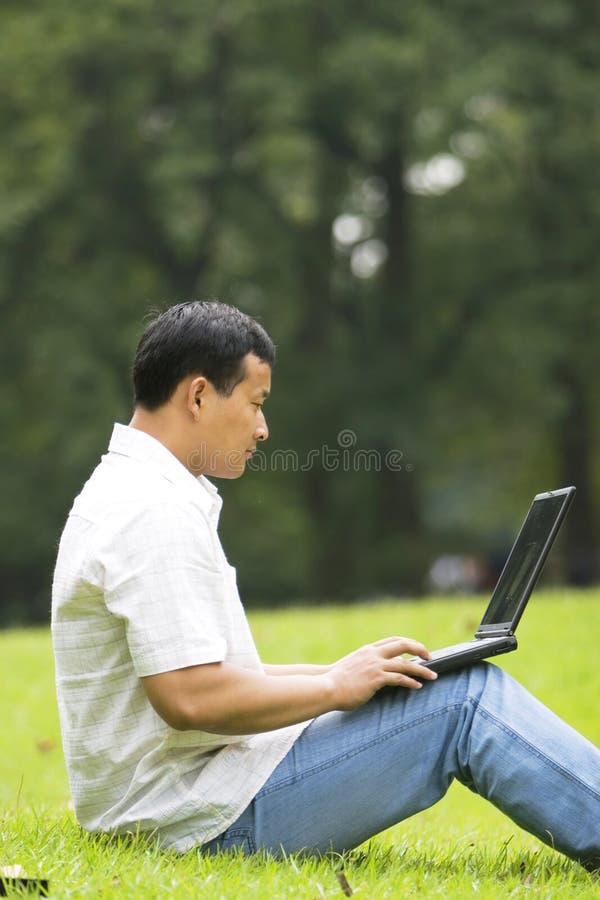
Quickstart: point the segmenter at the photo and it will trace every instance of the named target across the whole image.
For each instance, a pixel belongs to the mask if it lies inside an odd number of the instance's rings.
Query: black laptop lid
[[[574,486],[536,495],[502,571],[476,635],[478,637],[489,637],[512,634],[517,626],[524,608],[541,572],[546,558],[575,493]]]

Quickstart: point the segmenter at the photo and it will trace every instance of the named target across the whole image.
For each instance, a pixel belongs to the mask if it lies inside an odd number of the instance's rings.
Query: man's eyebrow
[[[263,388],[261,392],[262,398],[264,400],[265,400],[269,397],[270,393],[270,391],[266,389]]]

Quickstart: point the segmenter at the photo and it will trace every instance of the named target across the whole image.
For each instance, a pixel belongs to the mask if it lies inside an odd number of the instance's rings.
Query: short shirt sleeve
[[[164,502],[142,510],[99,548],[98,556],[105,578],[105,602],[110,612],[125,621],[127,641],[135,672],[140,677],[190,666],[223,661],[227,652],[224,615],[224,577],[210,525],[200,512],[192,513],[175,504]]]

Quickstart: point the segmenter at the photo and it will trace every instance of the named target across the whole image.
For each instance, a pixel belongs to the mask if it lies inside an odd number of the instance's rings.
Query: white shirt
[[[62,535],[53,584],[52,623],[58,701],[66,762],[75,809],[80,823],[90,831],[154,831],[163,844],[183,850],[216,837],[238,818],[288,751],[306,724],[250,736],[223,736],[197,731],[176,731],[157,715],[148,700],[139,677],[220,660],[258,671],[262,668],[237,591],[235,571],[226,560],[216,531],[222,502],[215,487],[204,477],[195,478],[159,441],[136,429],[116,424],[108,451],[76,499]]]

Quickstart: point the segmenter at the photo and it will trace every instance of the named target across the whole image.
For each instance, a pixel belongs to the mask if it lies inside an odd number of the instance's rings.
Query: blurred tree
[[[419,590],[435,546],[484,547],[487,533],[513,524],[527,496],[555,481],[572,480],[581,488],[569,552],[573,567],[592,575],[598,543],[594,355],[598,263],[592,249],[598,228],[598,184],[594,156],[598,119],[595,97],[597,10],[591,3],[506,4],[494,9],[459,0],[447,4],[297,0],[230,0],[222,2],[111,0],[98,4],[4,4],[0,12],[0,176],[4,193],[0,214],[0,308],[3,324],[0,407],[8,436],[0,452],[0,544],[5,620],[46,615],[56,541],[70,501],[105,445],[113,419],[129,419],[129,365],[149,307],[193,296],[218,296],[261,318],[279,343],[280,355],[269,410],[273,435],[256,471],[225,492],[223,535],[247,598],[259,602]]]
[[[483,255],[490,287],[485,293],[491,312],[479,323],[489,322],[507,351],[503,365],[496,346],[488,358],[509,389],[502,404],[489,404],[492,417],[504,406],[502,434],[486,425],[492,441],[500,437],[500,445],[518,465],[517,483],[535,484],[540,488],[549,483],[576,484],[580,493],[566,527],[566,553],[570,578],[583,584],[598,579],[598,468],[596,464],[598,391],[593,374],[600,324],[596,295],[600,286],[598,259],[594,248],[600,228],[600,181],[595,149],[600,128],[596,91],[600,61],[595,37],[600,23],[598,4],[585,2],[576,6],[558,0],[524,7],[514,3],[484,12],[474,3],[461,4],[465,26],[480,56],[463,74],[472,92],[464,107],[465,126],[452,137],[450,144],[470,158],[466,189],[475,189],[478,207],[485,197],[478,175],[485,177],[492,192],[491,216],[471,213],[471,219],[492,228],[497,249]],[[482,243],[471,223],[467,230],[471,249]],[[470,457],[479,442],[471,442]],[[484,374],[486,386],[492,376]]]

